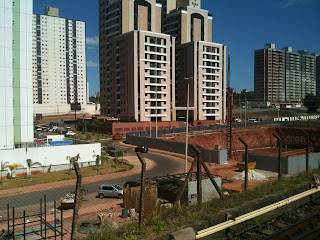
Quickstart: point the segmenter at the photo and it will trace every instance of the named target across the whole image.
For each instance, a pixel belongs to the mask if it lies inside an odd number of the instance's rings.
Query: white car
[[[72,131],[69,131],[65,134],[68,136],[72,136],[76,135],[76,133]]]

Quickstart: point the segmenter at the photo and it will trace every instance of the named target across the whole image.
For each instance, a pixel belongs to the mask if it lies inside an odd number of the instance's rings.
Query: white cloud
[[[98,46],[99,44],[99,36],[96,36],[92,37],[87,37],[86,40],[86,44],[89,45]]]
[[[87,67],[98,67],[99,65],[99,64],[91,61],[87,61]]]

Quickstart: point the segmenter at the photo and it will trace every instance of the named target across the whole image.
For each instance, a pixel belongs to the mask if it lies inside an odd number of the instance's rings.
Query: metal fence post
[[[248,187],[248,145],[240,136],[239,139],[244,145],[245,147],[245,183],[244,190],[246,191]]]
[[[175,200],[175,203],[173,203],[177,206],[180,202],[181,198],[185,188],[186,187],[191,176],[194,168],[197,162],[197,159],[195,158],[190,168],[188,174],[187,172],[186,178],[180,189],[178,194]]]
[[[272,134],[278,141],[279,148],[278,153],[278,181],[280,181],[282,177],[282,165],[281,161],[282,147],[282,139],[278,136],[276,134],[272,133]]]
[[[306,138],[306,172],[310,171],[309,170],[309,140],[310,138],[308,133],[302,129],[301,130],[304,134]]]
[[[74,166],[77,177],[76,189],[74,203],[75,203],[74,207],[72,224],[71,239],[71,240],[75,239],[76,229],[77,231],[78,217],[78,212],[80,207],[80,203],[82,199],[81,194],[82,196],[83,191],[82,190],[82,176],[81,171],[77,162],[74,162]]]
[[[202,154],[198,147],[195,145],[191,145],[192,149],[196,152],[197,152],[197,154],[201,160],[200,163],[204,169],[207,175],[211,181],[215,188],[221,198],[223,198],[223,194],[222,194],[221,190],[212,176],[211,173],[203,160]],[[201,171],[201,167],[200,165],[200,169]]]
[[[145,185],[145,181],[146,163],[144,157],[142,156],[140,152],[138,152],[137,155],[142,165],[141,178],[141,184],[140,201],[140,205],[139,222],[139,227],[141,227],[142,222],[143,224],[143,220],[144,202],[144,197]]]

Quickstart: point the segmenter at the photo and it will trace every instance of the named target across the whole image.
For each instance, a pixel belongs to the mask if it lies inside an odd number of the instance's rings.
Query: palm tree
[[[36,166],[36,165],[41,166],[42,164],[38,162],[34,162],[34,164],[31,159],[27,159],[26,162],[27,162],[28,170],[29,170],[28,173],[28,177],[30,180],[31,172],[31,167]]]
[[[8,169],[9,163],[10,162],[5,162],[1,161],[1,163],[0,168],[1,166],[0,173],[0,184],[2,184],[2,173],[7,167]]]
[[[10,171],[10,179],[12,179],[13,175],[13,171],[20,167],[24,167],[22,165],[18,164],[12,164],[8,166],[8,167]]]
[[[94,155],[96,158],[97,174],[98,176],[99,174],[99,165],[101,160],[101,156],[99,155]]]
[[[76,161],[77,163],[80,158],[80,154],[77,154],[77,155],[73,157],[67,156],[66,158],[69,162],[69,175],[71,174],[71,170],[72,166]]]

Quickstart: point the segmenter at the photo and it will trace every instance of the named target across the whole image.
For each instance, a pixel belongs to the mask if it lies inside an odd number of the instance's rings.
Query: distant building
[[[32,27],[33,36],[32,40],[33,48],[33,102],[36,104],[43,104],[39,107],[61,105],[61,106],[73,103],[81,103],[82,105],[87,103],[86,66],[85,31],[85,22],[59,17],[59,8],[45,6],[45,14],[33,14]]]
[[[55,146],[42,143],[42,139],[37,139],[40,141],[34,141],[33,113],[32,76],[32,22],[33,0],[7,0],[5,1],[0,1],[0,38],[0,109],[1,113],[0,124],[0,160],[8,163],[21,165],[26,168],[28,158],[35,162],[40,162],[42,166],[59,165],[65,165],[67,156],[74,156],[80,153],[83,162],[95,161],[95,155],[101,155],[101,143],[79,144],[64,146]],[[56,25],[57,36],[60,35],[59,26]],[[7,169],[2,169],[4,177],[8,171]],[[44,39],[40,46],[47,47]],[[49,11],[53,14],[57,14],[57,11]],[[54,52],[49,52],[53,54],[50,57],[54,59]],[[56,58],[61,57],[57,53]],[[47,39],[49,45],[50,39]],[[44,23],[47,20],[43,19]],[[15,173],[11,172],[12,176]]]
[[[314,55],[316,56],[316,90],[317,94],[320,94],[320,56],[317,56],[319,55],[315,53]]]
[[[272,43],[266,44],[264,49],[255,50],[254,61],[254,82],[255,100],[264,102],[269,101],[272,103],[300,103],[307,93],[316,93],[316,55],[309,55],[306,50],[302,50],[297,53],[293,53],[291,47],[287,47],[280,50],[276,49],[275,44]]]
[[[32,30],[31,26],[33,5],[33,0],[26,0],[22,1],[14,0],[12,1],[0,1],[0,18],[3,18],[0,22],[0,109],[1,113],[0,128],[0,149],[13,149],[16,145],[27,144],[33,141],[33,114],[32,91]]]

